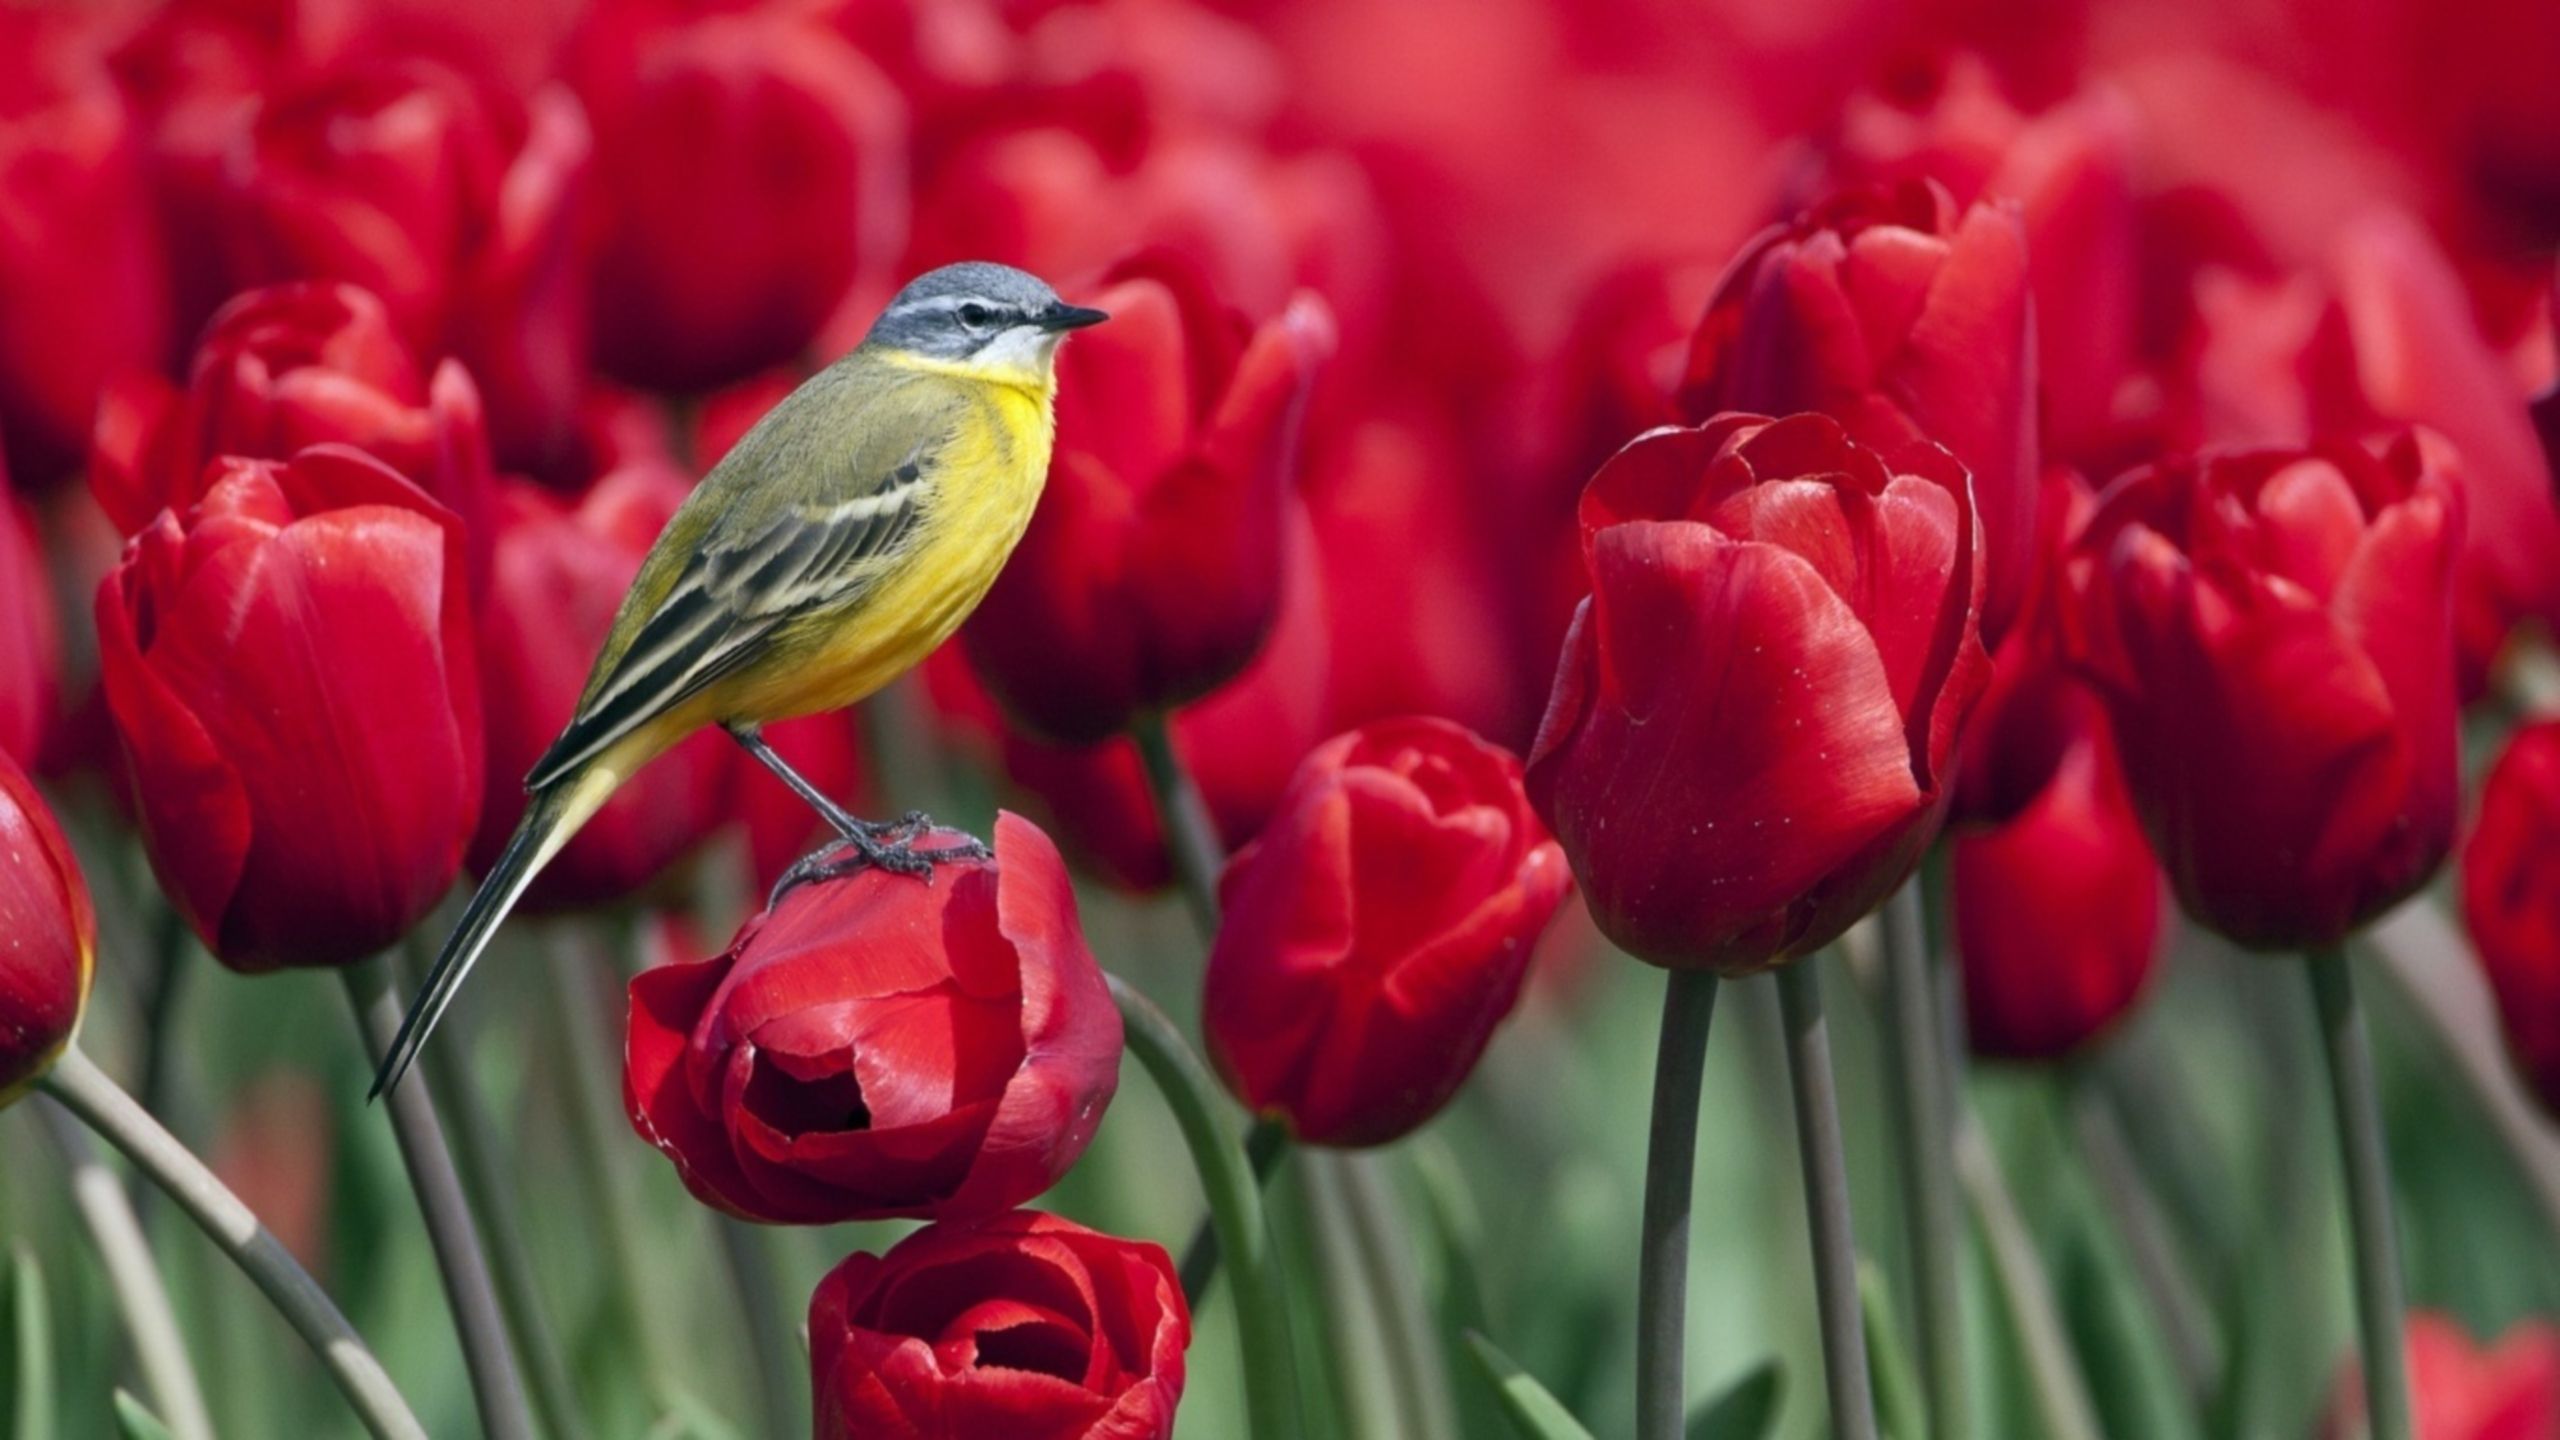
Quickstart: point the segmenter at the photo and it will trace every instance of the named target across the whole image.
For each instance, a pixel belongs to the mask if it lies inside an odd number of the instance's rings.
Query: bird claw
[[[921,849],[915,843],[933,830],[931,818],[922,811],[911,811],[894,822],[857,821],[836,840],[801,858],[783,873],[768,896],[768,909],[800,885],[844,877],[869,868],[918,879],[930,886],[937,865],[988,860],[994,854],[986,842],[967,836],[959,843]]]

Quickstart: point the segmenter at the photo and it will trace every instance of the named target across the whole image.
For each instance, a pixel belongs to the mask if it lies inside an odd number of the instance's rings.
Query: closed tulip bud
[[[2451,586],[2463,522],[2461,495],[2441,446],[2406,435],[2377,454],[2343,442],[2172,459],[2125,476],[2109,488],[2066,559],[2061,614],[2074,664],[2094,682],[2110,712],[2138,814],[2184,908],[2202,924],[2251,949],[2299,949],[2334,943],[2423,884],[2449,848],[2457,809]]]
[[[1887,188],[1845,190],[1749,243],[1728,271],[1696,332],[1679,402],[1692,421],[1726,410],[1774,414],[1816,410],[1838,420],[1851,439],[1899,465],[1914,446],[1942,444],[1969,472],[1980,516],[1988,587],[1982,633],[1996,642],[2021,602],[2032,570],[2039,469],[2026,240],[2015,205],[1995,200],[1960,210],[1934,182],[1916,181]]]
[[[1989,673],[1979,633],[1984,571],[1964,471],[1943,451],[1913,447],[1890,464],[1822,415],[1779,420],[1725,415],[1695,429],[1657,429],[1629,444],[1594,477],[1581,500],[1580,523],[1591,593],[1576,616],[1527,772],[1528,792],[1562,844],[1600,928],[1621,947],[1654,964],[1740,975],[1800,957],[1834,939],[1901,883],[1941,825],[1961,729]]]
[[[475,870],[490,865],[521,819],[527,800],[523,780],[575,710],[587,671],[649,546],[692,488],[684,476],[666,464],[642,461],[607,474],[572,507],[528,482],[511,482],[500,501],[492,584],[484,607],[482,662],[487,755],[485,796],[470,859]],[[740,751],[716,730],[705,729],[643,769],[622,786],[536,877],[521,903],[529,911],[571,909],[621,898],[642,888],[697,844],[720,820]]]
[[[1884,184],[1924,178],[1944,186],[1958,202],[2015,200],[2026,243],[2042,397],[2045,457],[2102,455],[2118,441],[2119,403],[2134,372],[2137,291],[2140,280],[2132,170],[2135,116],[2125,99],[2105,90],[2087,90],[2036,114],[2023,113],[2008,99],[1990,65],[1977,55],[1960,52],[1886,90],[1857,95],[1845,106],[1832,171],[1837,176]]]
[[[2555,1115],[2560,1115],[2560,721],[2547,720],[2518,730],[2494,765],[2480,795],[2478,818],[2461,856],[2464,918],[2496,999],[2509,1050],[2533,1090]]]
[[[82,1016],[93,971],[94,919],[86,886],[72,852],[26,772],[5,753],[0,753],[0,938],[0,1023],[0,1107],[18,1098],[69,1046]]]
[[[1116,734],[1138,714],[1194,700],[1235,677],[1260,649],[1279,610],[1287,513],[1301,412],[1317,366],[1330,350],[1332,331],[1321,301],[1303,295],[1258,329],[1219,303],[1192,269],[1166,255],[1149,255],[1119,267],[1094,302],[1114,318],[1061,352],[1057,450],[1045,491],[1024,539],[962,635],[967,653],[1001,704],[1026,727],[1050,739],[1082,745]]]
[[[1050,1215],[1018,1211],[977,1222],[929,1224],[878,1256],[857,1252],[823,1278],[812,1297],[808,1325],[816,1435],[821,1440],[912,1434],[962,1440],[1169,1440],[1182,1390],[1192,1321],[1171,1262],[1160,1246],[1105,1235]]]
[[[1517,759],[1445,719],[1384,720],[1329,741],[1302,762],[1274,820],[1230,862],[1219,885],[1223,916],[1205,979],[1203,1032],[1216,1066],[1249,1109],[1280,1119],[1301,1141],[1335,1145],[1386,1144],[1423,1124],[1453,1096],[1516,1001],[1532,950],[1570,885],[1563,855],[1528,805]]]
[[[458,355],[482,386],[499,455],[515,468],[548,468],[573,449],[586,354],[580,253],[575,244],[572,207],[588,168],[591,139],[583,112],[565,88],[547,87],[522,100],[501,83],[414,55],[388,54],[327,65],[262,91],[227,137],[218,187],[203,202],[232,288],[297,279],[336,279],[360,285],[380,297],[394,326],[416,352]]]
[[[58,717],[61,700],[61,636],[56,603],[33,512],[8,491],[5,468],[0,468],[0,752],[29,767],[38,764]]]
[[[1952,902],[1970,1045],[1985,1057],[2030,1061],[2058,1059],[2091,1042],[2131,1009],[2155,965],[2162,920],[2162,885],[2119,771],[2112,734],[2095,695],[2043,656],[2027,654],[2031,637],[2021,632],[2004,645],[2000,669],[2026,672],[1996,689],[1972,724],[1965,775],[1973,823],[1955,829],[1950,845]]]
[[[387,466],[343,446],[317,446],[286,461],[227,459],[187,514],[166,511],[128,543],[122,563],[100,586],[96,606],[103,682],[147,850],[164,889],[216,957],[238,971],[345,964],[377,953],[407,933],[453,886],[479,810],[482,776],[480,692],[459,521]]]
[[[665,1154],[702,1202],[747,1219],[810,1224],[899,1216],[966,1217],[1005,1211],[1047,1190],[1085,1150],[1115,1089],[1122,1040],[1119,1016],[1082,934],[1065,866],[1045,835],[1025,820],[1000,816],[991,860],[943,862],[932,885],[875,869],[796,887],[741,929],[726,953],[707,961],[658,965],[632,980],[625,1064],[625,1104],[636,1131]],[[927,851],[960,843],[964,837],[937,831],[918,842]]]
[[[2414,1440],[2542,1440],[2560,1434],[2560,1328],[2541,1318],[2518,1321],[2491,1346],[2474,1342],[2460,1324],[2448,1316],[2415,1311],[2407,1317],[2405,1335],[2413,1403]],[[2347,1440],[2368,1434],[2361,1369],[2350,1362],[2338,1375],[2321,1433],[2324,1440]]]
[[[907,111],[899,94],[865,56],[816,17],[784,8],[680,16],[655,5],[602,5],[585,30],[574,74],[596,124],[600,223],[593,310],[598,364],[617,379],[658,388],[694,391],[721,385],[802,354],[858,281],[883,281],[905,245]]]
[[[423,374],[379,299],[357,286],[334,282],[302,282],[245,292],[218,310],[194,352],[185,389],[173,391],[154,376],[133,376],[102,412],[92,459],[91,489],[118,528],[128,535],[142,529],[164,508],[184,513],[204,496],[210,461],[223,456],[284,460],[310,445],[339,442],[363,449],[456,513],[475,534],[485,526],[494,479],[479,390],[459,364],[449,359]]]
[[[101,60],[100,17],[85,16],[75,7],[0,7],[0,432],[8,464],[22,485],[44,484],[75,468],[83,454],[100,392],[114,376],[163,364],[170,323],[165,266],[135,118]]]

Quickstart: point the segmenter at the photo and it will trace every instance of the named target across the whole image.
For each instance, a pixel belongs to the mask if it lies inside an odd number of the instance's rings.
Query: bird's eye
[[[963,325],[974,330],[986,328],[992,319],[990,310],[985,306],[974,302],[962,305],[958,313]]]

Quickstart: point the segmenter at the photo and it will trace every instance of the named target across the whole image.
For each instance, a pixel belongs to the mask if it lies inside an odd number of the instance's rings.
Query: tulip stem
[[[2086,1072],[2067,1076],[2071,1122],[2100,1203],[2124,1242],[2136,1278],[2163,1333],[2188,1402],[2197,1414],[2207,1413],[2217,1380],[2216,1342],[2209,1310],[2179,1252],[2178,1244],[2109,1099]]]
[[[1953,1125],[1953,1165],[1986,1242],[1986,1250],[2022,1355],[2041,1424],[2038,1433],[2050,1440],[2102,1440],[2103,1432],[2049,1276],[1988,1139],[1977,1119],[1968,1114]]]
[[[1817,1308],[1824,1348],[1826,1383],[1833,1435],[1843,1440],[1876,1440],[1858,1277],[1857,1258],[1839,1110],[1816,957],[1806,957],[1784,965],[1776,974],[1792,1085],[1800,1158],[1814,1264]]]
[[[490,1440],[530,1440],[534,1433],[525,1388],[516,1368],[508,1331],[474,1221],[438,1118],[428,1083],[394,1086],[385,1096],[398,1145],[426,1225],[451,1309],[483,1431]],[[341,973],[368,1055],[377,1067],[392,1048],[400,1029],[401,1011],[384,959],[378,956],[344,968]]]
[[[1211,814],[1173,744],[1168,715],[1159,711],[1146,713],[1133,722],[1131,731],[1157,810],[1172,868],[1193,918],[1204,935],[1215,935],[1218,922],[1217,880],[1224,863],[1223,844]]]
[[[71,1113],[56,1102],[37,1106],[49,1134],[66,1163],[73,1199],[92,1235],[124,1319],[151,1404],[175,1440],[211,1440],[215,1433],[187,1347],[149,1244],[123,1186]]]
[[[46,1092],[122,1152],[196,1221],[209,1237],[267,1295],[279,1313],[310,1346],[369,1434],[380,1440],[424,1440],[427,1433],[380,1364],[331,1299],[239,1198],[132,1098],[77,1048],[66,1050],[40,1083]]]
[[[429,1067],[422,1077],[437,1108],[454,1122],[454,1156],[472,1213],[481,1220],[492,1257],[498,1300],[529,1380],[531,1400],[544,1432],[554,1440],[577,1440],[586,1433],[567,1368],[540,1301],[537,1275],[511,1198],[502,1187],[507,1169],[486,1111],[468,1085],[442,1065]],[[447,1050],[460,1054],[448,1037]]]
[[[1637,1302],[1636,1440],[1680,1440],[1686,1424],[1685,1359],[1685,1310],[1691,1202],[1704,1062],[1719,985],[1715,973],[1675,969],[1668,974],[1658,1046],[1641,1223]]]
[[[1204,1216],[1182,1254],[1178,1270],[1186,1300],[1196,1311],[1218,1274],[1220,1253],[1214,1217]],[[1289,1151],[1289,1138],[1284,1126],[1271,1118],[1258,1119],[1245,1134],[1244,1147],[1257,1188],[1267,1189],[1271,1177]]]
[[[2372,1051],[2344,950],[2332,945],[2307,952],[2306,959],[2328,1061],[2345,1175],[2370,1440],[2411,1440],[2411,1394],[2403,1339],[2404,1301],[2385,1144]]]
[[[1292,1440],[1301,1433],[1297,1421],[1297,1391],[1286,1294],[1259,1187],[1243,1151],[1216,1110],[1216,1086],[1203,1063],[1163,1011],[1117,975],[1108,980],[1123,1020],[1128,1048],[1147,1070],[1170,1107],[1199,1173],[1226,1268],[1233,1274],[1239,1342],[1242,1351],[1248,1432],[1256,1440]]]
[[[1952,1173],[1949,1114],[1957,1089],[1945,1043],[1948,1028],[1941,1022],[1921,888],[1916,879],[1906,883],[1886,904],[1882,918],[1885,985],[1889,1014],[1886,1050],[1893,1069],[1894,1134],[1905,1195],[1903,1210],[1915,1281],[1918,1350],[1932,1436],[1969,1436],[1961,1273],[1966,1237]]]

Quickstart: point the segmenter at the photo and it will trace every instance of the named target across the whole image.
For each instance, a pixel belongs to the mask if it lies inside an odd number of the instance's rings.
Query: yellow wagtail
[[[907,843],[920,816],[886,826],[858,820],[798,774],[759,737],[762,723],[851,706],[922,660],[974,610],[1024,532],[1046,477],[1053,439],[1054,357],[1067,332],[1106,319],[1102,311],[1068,305],[1043,281],[1011,267],[973,261],[930,271],[899,292],[857,349],[795,390],[756,425],[700,483],[654,543],[617,614],[571,720],[528,777],[529,809],[447,940],[377,1074],[375,1097],[398,1081],[522,890],[627,777],[701,726],[716,723],[829,820],[861,862],[929,878],[933,861],[962,851],[918,852]]]

